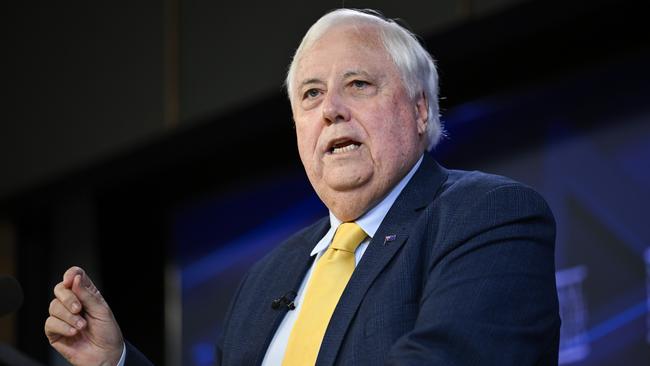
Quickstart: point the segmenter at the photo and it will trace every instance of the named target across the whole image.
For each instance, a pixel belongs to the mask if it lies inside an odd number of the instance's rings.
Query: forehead
[[[384,71],[385,72],[395,68],[394,64],[381,39],[378,27],[371,25],[348,24],[344,25],[336,25],[327,30],[316,40],[302,51],[297,64],[295,81],[300,84],[304,78],[325,77],[330,73],[343,74],[351,70],[360,70],[368,72]]]

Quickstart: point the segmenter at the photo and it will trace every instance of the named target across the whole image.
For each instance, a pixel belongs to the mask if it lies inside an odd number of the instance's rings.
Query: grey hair
[[[427,137],[427,149],[432,150],[444,134],[440,117],[438,97],[438,75],[433,58],[423,47],[414,34],[391,19],[384,18],[380,13],[372,10],[336,9],[323,16],[311,26],[303,38],[292,59],[285,82],[289,99],[292,101],[293,95],[293,83],[298,62],[302,54],[331,28],[341,24],[356,24],[363,23],[376,26],[379,31],[379,36],[387,52],[399,70],[403,84],[410,98],[414,99],[424,91],[428,104]]]

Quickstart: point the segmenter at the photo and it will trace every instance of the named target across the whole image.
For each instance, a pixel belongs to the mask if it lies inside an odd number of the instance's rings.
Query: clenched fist
[[[54,289],[55,297],[50,304],[48,317],[45,323],[45,333],[51,345],[74,366],[101,365],[116,366],[122,354],[124,343],[120,329],[108,305],[84,270],[78,267],[72,267],[63,274],[63,281],[57,284]]]

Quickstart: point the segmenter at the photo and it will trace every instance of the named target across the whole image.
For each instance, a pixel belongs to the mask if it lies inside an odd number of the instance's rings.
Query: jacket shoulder
[[[442,221],[453,220],[461,216],[469,220],[492,220],[500,217],[505,220],[506,218],[537,216],[554,223],[553,213],[542,195],[528,185],[503,176],[476,171],[448,170],[447,178],[440,188],[430,206],[433,212],[437,212]]]
[[[458,200],[466,202],[476,202],[476,200],[487,196],[499,196],[502,198],[512,198],[516,200],[527,199],[545,202],[541,195],[530,186],[507,177],[478,171],[447,170],[448,174],[447,179],[442,185],[438,196],[449,201],[454,201]]]
[[[477,171],[454,170],[450,169],[448,172],[448,177],[446,181],[443,185],[443,190],[447,192],[468,192],[478,194],[484,194],[492,190],[507,186],[512,186],[527,187],[527,186],[508,177]]]

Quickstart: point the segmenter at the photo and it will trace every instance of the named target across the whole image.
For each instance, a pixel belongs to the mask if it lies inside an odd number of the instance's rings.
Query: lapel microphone
[[[297,295],[298,294],[294,291],[289,291],[280,297],[272,301],[271,307],[276,310],[282,306],[286,306],[288,310],[294,310],[296,307],[294,303],[294,300]]]

